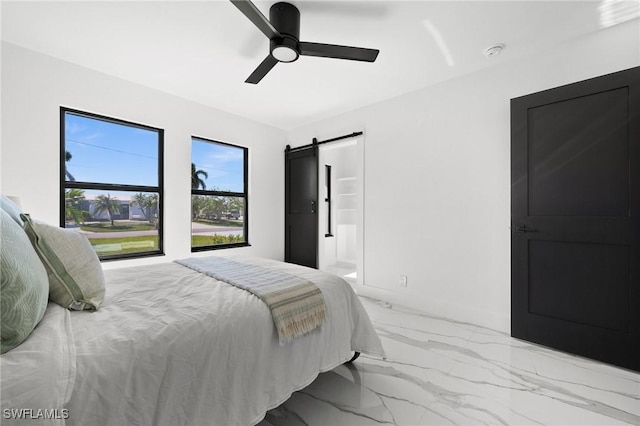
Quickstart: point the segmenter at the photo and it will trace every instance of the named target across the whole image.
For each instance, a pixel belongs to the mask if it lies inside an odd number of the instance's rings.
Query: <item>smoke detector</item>
[[[505,47],[505,45],[503,44],[496,44],[485,49],[484,51],[484,55],[488,57],[496,56],[500,54]]]

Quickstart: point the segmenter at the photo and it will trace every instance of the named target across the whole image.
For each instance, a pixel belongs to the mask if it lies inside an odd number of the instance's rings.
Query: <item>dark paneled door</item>
[[[318,200],[318,147],[314,145],[306,149],[285,151],[285,261],[311,267],[317,269],[318,247],[318,218],[317,214]]]
[[[629,70],[514,99],[511,103],[512,151],[512,336],[640,371],[640,67]]]

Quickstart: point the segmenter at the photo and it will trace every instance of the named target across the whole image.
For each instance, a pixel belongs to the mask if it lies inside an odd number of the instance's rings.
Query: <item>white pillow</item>
[[[49,289],[46,271],[24,232],[21,228],[4,210],[0,209],[0,346],[0,350],[2,354],[16,347],[26,340],[43,317],[47,304]]]
[[[14,221],[22,227],[23,223],[20,217],[21,211],[20,207],[17,205],[7,197],[3,195],[0,195],[0,208],[8,214]]]
[[[86,237],[78,232],[48,225],[43,223],[32,221],[28,215],[22,214],[21,217],[24,223],[24,229],[47,271],[49,282],[49,299],[54,302],[66,308],[73,310],[97,310],[104,298],[105,290],[105,280],[100,262],[94,250]]]

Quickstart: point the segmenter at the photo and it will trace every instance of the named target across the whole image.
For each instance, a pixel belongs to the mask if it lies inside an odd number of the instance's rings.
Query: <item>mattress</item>
[[[66,369],[55,376],[66,377],[66,383],[59,383],[56,391],[68,418],[56,421],[72,425],[252,425],[258,423],[268,410],[281,404],[294,392],[310,384],[320,372],[330,370],[350,359],[354,350],[383,358],[384,351],[365,310],[349,285],[339,277],[301,266],[264,259],[235,256],[234,260],[300,276],[316,284],[323,294],[327,307],[327,320],[320,328],[285,345],[280,346],[269,310],[264,303],[250,293],[175,263],[170,263],[105,271],[107,282],[105,301],[97,312],[63,312],[62,321],[68,321],[67,330],[60,328],[59,346],[69,345],[59,352],[72,354],[74,362],[50,361],[50,369]],[[3,357],[3,392],[5,362]]]

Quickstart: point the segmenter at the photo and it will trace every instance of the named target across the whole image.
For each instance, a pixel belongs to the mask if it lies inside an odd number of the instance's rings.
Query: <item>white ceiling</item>
[[[377,61],[369,63],[303,56],[292,64],[278,64],[257,86],[243,82],[268,53],[268,39],[228,0],[205,1],[140,1],[2,2],[2,39],[11,43],[283,129],[289,129],[520,57],[541,52],[567,40],[599,30],[599,1],[292,1],[301,11],[301,40],[381,49]],[[483,55],[484,49],[496,43],[504,43],[507,47],[500,56],[488,58]],[[256,0],[255,4],[266,17],[274,1]]]

